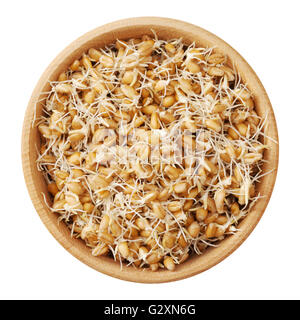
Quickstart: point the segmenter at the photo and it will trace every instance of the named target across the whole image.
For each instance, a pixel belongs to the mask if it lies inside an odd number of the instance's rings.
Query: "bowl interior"
[[[72,254],[80,260],[95,269],[109,275],[126,280],[140,282],[163,282],[176,280],[188,277],[204,271],[221,261],[236,249],[249,235],[260,219],[266,207],[272,192],[276,177],[278,160],[278,145],[272,141],[278,141],[277,130],[274,114],[270,102],[264,89],[255,73],[243,58],[225,42],[214,35],[196,26],[180,21],[163,18],[154,18],[148,17],[123,20],[100,27],[86,34],[74,42],[59,54],[46,70],[39,81],[34,91],[25,115],[23,131],[22,151],[24,175],[29,192],[34,205],[43,222],[55,238]],[[218,247],[209,249],[201,256],[194,255],[181,265],[177,266],[175,272],[164,270],[153,272],[132,267],[124,267],[120,271],[120,264],[109,257],[93,257],[90,251],[82,240],[71,238],[69,229],[62,223],[58,223],[57,216],[48,209],[45,203],[43,193],[49,203],[51,202],[42,173],[38,171],[35,162],[37,157],[36,148],[40,143],[38,131],[32,124],[34,116],[39,117],[42,113],[42,105],[41,100],[50,87],[49,82],[57,79],[59,74],[91,47],[99,48],[111,43],[118,39],[127,39],[141,36],[146,34],[152,36],[154,31],[158,38],[166,39],[182,38],[187,45],[193,42],[200,46],[207,47],[216,47],[215,51],[228,55],[229,63],[237,69],[243,81],[253,94],[258,115],[268,114],[268,125],[263,132],[272,139],[266,138],[266,142],[270,147],[265,154],[266,163],[263,168],[265,172],[273,170],[270,174],[263,177],[257,191],[264,196],[254,206],[250,212],[239,225],[239,231],[223,240]]]

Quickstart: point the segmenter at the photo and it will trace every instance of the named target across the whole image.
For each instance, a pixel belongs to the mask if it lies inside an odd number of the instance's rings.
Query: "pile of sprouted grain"
[[[38,167],[44,174],[54,201],[49,207],[68,225],[72,236],[83,239],[94,256],[109,255],[123,264],[154,270],[161,268],[173,270],[193,253],[200,254],[209,246],[215,246],[228,235],[236,231],[239,222],[249,211],[260,195],[256,192],[255,186],[262,174],[263,152],[265,148],[263,128],[267,120],[257,115],[251,94],[238,75],[226,62],[226,57],[210,48],[200,48],[192,44],[187,46],[179,39],[167,41],[145,36],[140,39],[118,40],[112,45],[98,49],[92,48],[51,83],[51,89],[44,102],[44,113],[41,118],[34,120],[40,131],[42,142],[37,162]]]

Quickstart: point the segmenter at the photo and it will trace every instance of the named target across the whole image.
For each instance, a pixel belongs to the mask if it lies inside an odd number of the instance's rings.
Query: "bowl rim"
[[[27,107],[23,123],[22,138],[22,160],[23,172],[28,192],[35,208],[43,223],[58,242],[70,253],[79,260],[94,269],[110,276],[124,280],[143,283],[159,283],[179,280],[196,275],[214,266],[225,259],[243,243],[253,230],[261,218],[269,202],[275,183],[278,169],[279,149],[278,131],[272,106],[265,90],[257,75],[241,55],[226,42],[210,32],[198,26],[179,20],[160,17],[139,17],[119,20],[96,28],[88,32],[74,41],[61,51],[45,70],[35,87]],[[248,216],[241,222],[242,226],[240,231],[222,241],[222,250],[215,248],[204,254],[206,261],[201,260],[202,256],[196,256],[193,262],[180,264],[174,272],[163,270],[156,272],[141,270],[131,267],[124,267],[121,272],[119,266],[113,259],[104,257],[93,257],[89,251],[78,244],[58,226],[49,216],[49,212],[41,195],[41,186],[38,181],[33,153],[34,130],[31,126],[35,105],[39,98],[54,69],[59,65],[63,64],[66,58],[77,49],[79,53],[84,44],[89,43],[105,34],[116,34],[121,28],[131,30],[138,27],[145,28],[158,27],[167,30],[173,29],[186,33],[204,40],[213,43],[233,61],[247,75],[246,79],[252,86],[251,92],[257,97],[259,105],[263,105],[268,112],[272,126],[270,137],[278,142],[273,144],[269,155],[270,167],[275,170],[264,177],[265,197],[260,199],[258,208],[251,210],[251,219],[246,223]]]

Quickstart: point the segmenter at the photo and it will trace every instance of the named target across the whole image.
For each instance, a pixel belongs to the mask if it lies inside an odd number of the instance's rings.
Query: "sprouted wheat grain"
[[[249,91],[233,68],[229,67],[225,56],[212,49],[199,48],[192,44],[187,46],[179,39],[167,41],[145,36],[140,39],[123,40],[101,49],[91,49],[53,81],[44,104],[44,115],[36,121],[41,135],[42,143],[37,162],[38,167],[44,174],[53,202],[50,207],[69,226],[72,236],[83,239],[94,256],[109,255],[122,263],[156,271],[159,267],[173,271],[176,265],[184,262],[193,253],[202,254],[208,246],[216,246],[227,235],[236,232],[239,222],[248,212],[260,196],[254,188],[262,175],[263,153],[265,148],[263,128],[268,120],[257,115],[254,101]]]

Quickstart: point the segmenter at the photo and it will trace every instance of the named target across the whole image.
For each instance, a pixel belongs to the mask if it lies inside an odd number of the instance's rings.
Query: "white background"
[[[0,298],[5,299],[206,299],[300,299],[300,258],[299,254],[300,220],[299,156],[300,108],[299,100],[300,82],[299,29],[300,25],[298,1],[231,1],[151,0],[77,1],[55,0],[47,1],[11,1],[2,2],[0,13],[1,46],[0,57],[0,151],[0,188],[1,206],[0,235]],[[268,93],[277,117],[280,140],[280,164],[276,186],[268,207],[262,219],[252,234],[240,248],[220,264],[202,274],[178,282],[151,285],[131,283],[115,279],[97,272],[77,260],[61,247],[45,228],[35,211],[28,195],[23,178],[20,150],[22,123],[26,106],[39,77],[50,62],[65,46],[86,32],[101,25],[118,19],[144,15],[151,16],[162,16],[180,19],[200,26],[216,34],[240,52],[257,73]]]

